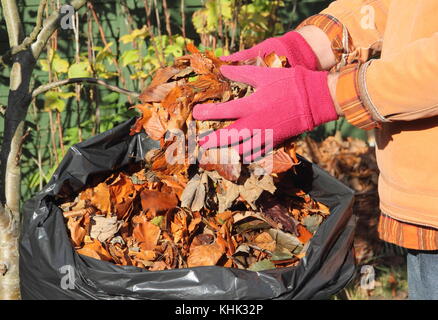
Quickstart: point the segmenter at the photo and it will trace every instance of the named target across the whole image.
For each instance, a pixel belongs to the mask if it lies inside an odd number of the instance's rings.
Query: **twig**
[[[159,12],[157,2],[158,1],[154,0],[155,11],[157,26],[158,32],[158,34],[161,38],[161,24]]]
[[[51,36],[58,28],[61,17],[60,11],[56,11],[51,14],[46,20],[35,41],[31,45],[32,52],[33,56],[37,59],[40,55],[48,40]],[[86,0],[74,0],[69,3],[76,10],[77,10],[86,4]]]
[[[50,133],[51,140],[53,152],[55,159],[56,165],[59,165],[59,161],[57,149],[56,144],[56,139],[55,134],[56,128],[53,123],[53,119],[52,110],[48,110],[49,117]]]
[[[169,36],[169,40],[171,44],[172,42],[172,38],[171,40],[172,34],[171,30],[170,17],[170,13],[167,6],[167,0],[163,0],[162,2],[166,25],[166,30]]]
[[[21,138],[21,139],[19,143],[18,150],[19,150],[17,154],[16,155],[16,161],[17,165],[19,165],[21,154],[22,156],[22,150],[24,143],[26,139],[29,135],[31,130],[28,128]]]
[[[185,8],[185,1],[183,0],[181,0],[181,28],[182,34],[185,40],[186,36],[186,25]]]
[[[144,6],[146,15],[146,19],[148,28],[152,27],[151,26],[150,16],[151,14],[151,6],[149,4],[149,0],[144,0]]]
[[[71,78],[67,79],[58,81],[42,85],[35,89],[32,93],[32,98],[34,98],[38,95],[42,93],[46,92],[54,88],[70,84],[84,82],[92,84],[100,85],[112,91],[126,95],[135,99],[139,97],[139,93],[118,87],[114,85],[109,84],[102,80],[93,78]]]
[[[42,28],[43,22],[43,17],[44,9],[47,4],[47,0],[42,0],[39,5],[37,13],[36,23],[34,28],[30,35],[24,39],[22,43],[16,46],[14,46],[9,50],[2,56],[0,58],[0,64],[6,64],[10,63],[11,57],[19,52],[27,50],[30,46],[36,39],[38,35]]]
[[[89,8],[93,16],[93,18],[98,28],[101,39],[104,45],[104,46],[108,48],[108,52],[111,54],[113,63],[117,70],[118,74],[119,74],[122,85],[126,86],[126,82],[119,64],[116,58],[115,58],[111,49],[108,45],[108,43],[106,39],[105,33],[101,24],[100,23],[99,19],[92,3],[90,1],[88,4],[88,8]]]

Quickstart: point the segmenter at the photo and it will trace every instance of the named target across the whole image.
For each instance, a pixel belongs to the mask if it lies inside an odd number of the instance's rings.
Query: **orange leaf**
[[[214,69],[214,65],[211,60],[207,58],[200,53],[196,53],[191,55],[190,56],[190,65],[198,75],[210,74],[213,70]]]
[[[133,230],[133,237],[140,243],[140,247],[144,250],[153,250],[157,244],[161,233],[161,231],[159,227],[148,221],[143,221],[135,226]]]
[[[157,86],[161,84],[165,83],[174,76],[180,72],[180,70],[181,69],[170,66],[162,68],[161,68],[157,70],[150,84],[150,86]]]
[[[202,155],[200,163],[200,167],[205,170],[210,171],[217,171],[221,176],[227,180],[232,181],[237,181],[240,176],[241,168],[240,157],[236,150],[229,148],[220,148],[216,149],[210,149],[205,151]]]
[[[198,212],[194,212],[193,215],[194,215],[194,219],[191,220],[189,225],[188,228],[188,232],[191,233],[194,231],[201,222],[202,220],[201,214]]]
[[[301,224],[298,224],[297,227],[297,231],[299,235],[298,238],[303,244],[308,242],[313,236],[311,232],[307,230],[305,226]]]
[[[109,187],[104,181],[93,188],[89,188],[84,191],[80,194],[80,199],[86,200],[90,201],[92,205],[99,209],[103,213],[107,214],[111,212],[111,196]]]
[[[150,269],[148,270],[153,271],[159,271],[167,269],[167,266],[165,262],[161,260],[159,261],[154,262]]]
[[[215,218],[218,223],[221,224],[221,225],[226,223],[228,219],[229,219],[237,212],[229,211],[226,211],[216,214]]]
[[[190,53],[195,54],[193,53],[198,53],[200,52],[198,48],[192,43],[194,42],[190,42],[186,44],[186,48]]]
[[[160,102],[168,95],[170,91],[178,85],[178,81],[171,81],[173,82],[165,83],[153,86],[152,85],[148,86],[145,90],[143,90],[139,97],[140,101],[144,103],[156,102]]]
[[[273,164],[272,173],[279,173],[284,172],[290,169],[294,164],[294,163],[292,159],[289,155],[289,154],[285,152],[283,148],[280,149],[275,151],[273,155]]]
[[[221,246],[216,243],[212,243],[214,244],[195,246],[191,251],[187,261],[189,267],[208,266],[212,266],[216,265],[219,260],[223,255],[224,251]]]
[[[151,116],[145,125],[143,126],[146,132],[152,140],[160,140],[164,135],[167,129],[166,128],[166,124],[165,120],[161,117],[160,116],[158,112],[153,112]]]
[[[157,191],[144,189],[140,194],[142,207],[145,211],[149,210],[162,211],[175,208],[178,204],[178,199],[174,193],[168,193]]]
[[[131,128],[130,131],[130,135],[133,135],[140,132],[146,125],[150,118],[152,114],[152,112],[149,107],[148,105],[142,105],[140,104],[133,107],[137,108],[142,114],[142,116],[137,119],[135,123]]]
[[[112,198],[116,203],[131,202],[135,197],[136,191],[131,179],[126,174],[120,173],[117,177],[109,186]]]
[[[279,56],[273,52],[265,56],[264,59],[263,59],[267,66],[273,68],[282,68],[286,66],[287,62],[287,58],[284,56]]]
[[[87,256],[100,260],[109,261],[113,260],[111,256],[106,249],[104,249],[101,243],[101,242],[94,238],[93,242],[88,243],[86,244],[81,248],[77,250],[78,253]]]
[[[68,219],[67,226],[70,232],[70,236],[74,246],[77,247],[81,246],[85,236],[87,233],[88,227],[90,223],[90,218],[88,214],[86,214],[80,218],[76,218],[72,217]],[[87,209],[82,209],[85,210]]]
[[[276,246],[276,242],[271,236],[268,232],[263,232],[257,236],[254,240],[254,242],[257,246],[261,248],[272,252],[275,251]]]
[[[148,261],[154,260],[156,257],[156,255],[154,251],[152,250],[142,250],[140,251],[129,251],[129,255],[131,255],[135,257],[135,259],[138,259]]]

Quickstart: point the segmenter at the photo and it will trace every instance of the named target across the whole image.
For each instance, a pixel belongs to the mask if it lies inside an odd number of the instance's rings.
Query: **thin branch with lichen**
[[[2,56],[0,58],[0,64],[6,65],[11,63],[11,58],[18,53],[27,50],[30,46],[37,38],[38,35],[42,28],[43,24],[43,15],[44,9],[47,3],[47,0],[42,0],[39,5],[37,13],[36,23],[34,28],[28,37],[27,37],[18,45],[13,47],[9,50]]]
[[[52,89],[65,85],[83,82],[93,84],[100,85],[112,91],[126,95],[135,99],[139,97],[139,93],[135,92],[109,84],[103,80],[92,78],[72,78],[49,83],[42,85],[34,90],[33,89],[32,95],[32,99],[39,95]]]

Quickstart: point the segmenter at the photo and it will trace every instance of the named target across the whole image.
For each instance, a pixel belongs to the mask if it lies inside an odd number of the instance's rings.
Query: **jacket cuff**
[[[336,98],[339,105],[344,114],[345,117],[350,124],[365,130],[369,130],[381,127],[380,123],[374,120],[370,111],[364,104],[361,98],[359,86],[359,73],[360,65],[356,62],[355,64],[351,64],[341,68],[337,84],[336,93]]]
[[[317,27],[321,29],[326,34],[330,41],[332,49],[336,58],[337,63],[341,62],[342,58],[344,54],[350,52],[350,48],[344,48],[352,42],[348,41],[344,41],[344,29],[342,23],[334,17],[326,14],[318,14],[310,17],[304,20],[296,29],[301,28],[305,26],[312,25]]]

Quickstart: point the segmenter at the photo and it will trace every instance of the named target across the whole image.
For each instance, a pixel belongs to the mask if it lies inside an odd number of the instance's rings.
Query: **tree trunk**
[[[21,183],[20,162],[20,151],[23,141],[24,123],[32,96],[30,88],[31,77],[37,60],[50,37],[58,27],[61,16],[59,12],[54,12],[45,22],[42,28],[30,46],[23,51],[17,53],[12,56],[12,67],[10,75],[10,89],[8,99],[8,104],[5,115],[5,126],[3,140],[0,155],[0,258],[0,299],[19,299],[18,244],[20,213],[20,189]],[[23,41],[23,29],[16,2],[15,0],[1,0],[11,48],[20,45]],[[71,4],[76,11],[85,4],[87,0],[73,0]]]
[[[19,220],[20,174],[17,158],[21,134],[23,127],[19,120],[19,110],[23,110],[25,103],[29,104],[30,100],[23,95],[22,85],[22,81],[26,76],[31,74],[20,63],[21,58],[25,57],[25,51],[12,57],[13,63],[10,75],[10,91],[8,99],[8,105],[5,116],[5,129],[3,138],[2,151],[0,155],[0,228],[0,299],[19,299],[20,295],[19,291],[18,252]],[[20,17],[18,11],[17,5],[15,0],[2,0],[2,5],[8,33],[10,47],[18,46],[23,41],[24,35]],[[17,109],[14,108],[17,103]],[[28,92],[29,81],[27,87]],[[33,56],[31,61],[34,61]]]
[[[6,300],[19,299],[20,297],[18,271],[18,259],[19,255],[18,248],[18,237],[19,231],[18,222],[14,217],[10,211],[1,206],[0,209],[0,284],[0,300]]]

